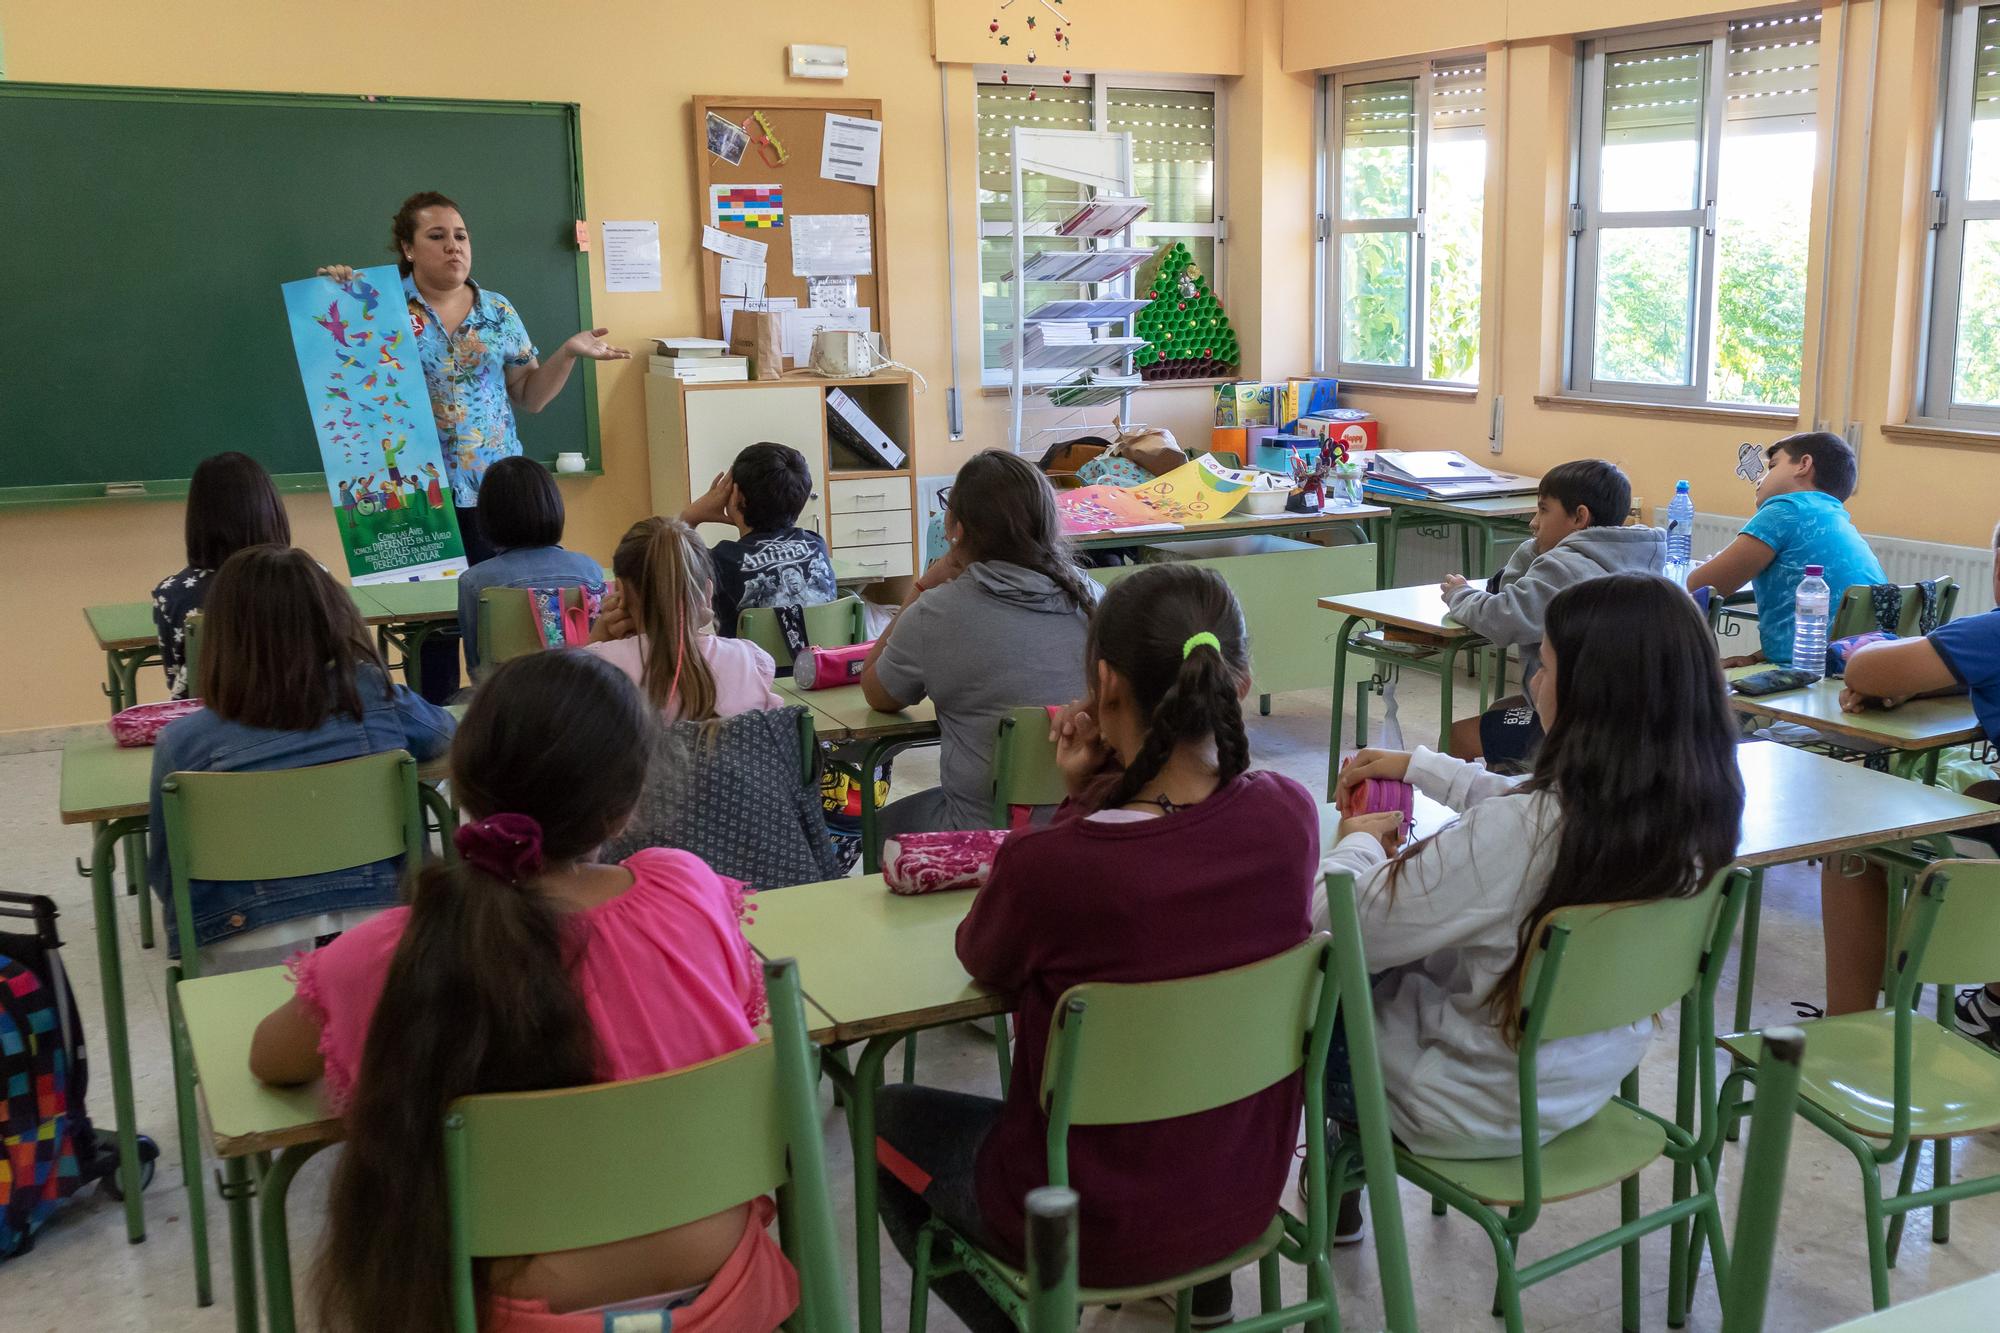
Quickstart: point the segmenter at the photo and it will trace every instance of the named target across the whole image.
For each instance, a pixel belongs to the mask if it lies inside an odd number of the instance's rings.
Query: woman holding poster
[[[390,224],[415,348],[422,364],[450,493],[469,565],[495,554],[479,530],[477,507],[481,480],[493,461],[522,453],[513,414],[539,412],[561,392],[577,359],[626,360],[631,353],[605,342],[606,328],[584,330],[570,337],[544,363],[510,301],[470,280],[472,249],[466,222],[454,200],[430,190],[406,198]],[[426,644],[423,667],[425,694],[439,697],[456,687],[457,638],[440,634]],[[344,285],[354,282],[355,269],[334,264],[318,271]],[[388,494],[403,503],[392,459]],[[356,295],[381,299],[373,290]]]

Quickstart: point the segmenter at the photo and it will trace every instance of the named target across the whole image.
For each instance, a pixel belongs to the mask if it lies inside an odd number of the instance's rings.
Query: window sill
[[[1771,409],[1653,404],[1612,399],[1564,395],[1538,395],[1533,400],[1536,405],[1565,411],[1598,412],[1685,421],[1780,427],[1796,427],[1800,421],[1797,412]]]
[[[1219,385],[1238,382],[1241,377],[1215,377],[1211,378],[1145,382],[1130,387],[1134,393],[1172,389],[1199,388],[1211,388]],[[1011,385],[984,383],[979,390],[980,396],[1005,398],[1011,395]]]
[[[1350,392],[1381,395],[1440,399],[1451,401],[1472,402],[1479,396],[1477,387],[1413,382],[1352,380],[1339,376],[1339,389],[1344,394]]]
[[[2000,431],[1917,422],[1884,424],[1879,428],[1884,438],[1903,443],[1988,447],[2000,447]]]

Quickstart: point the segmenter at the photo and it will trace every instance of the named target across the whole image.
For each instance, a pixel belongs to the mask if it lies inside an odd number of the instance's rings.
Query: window
[[[1934,233],[1930,321],[1924,365],[1923,416],[2000,428],[2000,5],[1963,5],[1953,16],[1946,80],[1943,150],[1930,218]]]
[[[1026,82],[1011,70],[1009,83],[981,81],[977,87],[978,183],[982,341],[982,367],[987,383],[1007,379],[1002,348],[1012,338],[1012,292],[1004,278],[1012,269],[1009,130],[1017,125],[1048,129],[1126,131],[1133,135],[1135,193],[1149,201],[1149,210],[1132,229],[1136,246],[1183,242],[1220,297],[1221,187],[1218,152],[1220,98],[1211,82],[1074,77],[1065,85],[1056,74],[1044,82]],[[1047,199],[1050,185],[1067,190],[1066,184],[1032,176],[1023,183],[1030,213]],[[1040,301],[1088,296],[1088,289],[1038,283],[1032,295]],[[1031,238],[1025,243],[1029,253],[1048,248],[1074,249],[1072,242]]]
[[[1571,231],[1574,243],[1568,386],[1573,393],[1664,403],[1795,407],[1800,396],[1809,223],[1816,157],[1819,18],[1818,10],[1594,41],[1585,55]]]
[[[1486,162],[1484,61],[1461,57],[1407,70],[1372,71],[1337,78],[1327,104],[1335,165],[1327,174],[1334,234],[1322,267],[1329,281],[1324,311],[1331,312],[1331,355],[1340,377],[1475,384],[1478,373],[1481,253]]]

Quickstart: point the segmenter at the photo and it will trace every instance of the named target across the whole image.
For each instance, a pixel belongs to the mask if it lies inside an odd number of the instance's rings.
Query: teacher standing
[[[392,220],[391,230],[415,345],[422,364],[449,487],[469,565],[496,554],[480,529],[477,506],[481,481],[492,462],[522,453],[514,412],[538,413],[562,391],[578,358],[603,361],[629,358],[630,352],[607,344],[605,327],[581,331],[566,339],[545,363],[509,300],[471,280],[472,248],[467,225],[457,204],[442,193],[428,190],[406,198]],[[423,665],[425,694],[442,697],[457,688],[457,638],[439,635],[426,644]],[[354,270],[336,264],[318,271],[345,283]]]

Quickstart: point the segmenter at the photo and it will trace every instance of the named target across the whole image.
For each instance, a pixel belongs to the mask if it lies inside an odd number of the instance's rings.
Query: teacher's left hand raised
[[[579,332],[565,342],[564,348],[575,357],[600,361],[629,359],[631,354],[628,350],[610,345],[604,340],[609,328],[598,328]]]

